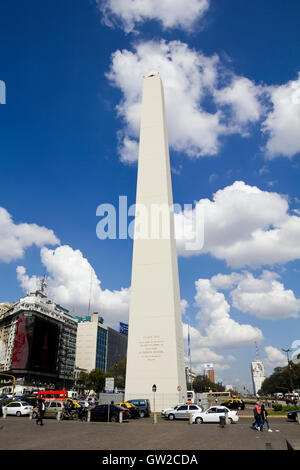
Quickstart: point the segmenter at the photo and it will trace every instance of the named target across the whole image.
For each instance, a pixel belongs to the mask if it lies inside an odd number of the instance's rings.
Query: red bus
[[[66,390],[62,390],[56,391],[50,390],[48,391],[39,391],[37,394],[37,398],[41,398],[47,400],[65,400],[67,397],[68,399],[68,393]]]

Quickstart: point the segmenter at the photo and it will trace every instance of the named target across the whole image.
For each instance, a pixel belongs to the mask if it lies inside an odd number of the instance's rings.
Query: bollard
[[[31,408],[29,415],[29,420],[32,420],[33,418],[33,412]]]
[[[193,424],[193,415],[191,412],[189,415],[189,424]]]
[[[157,424],[157,416],[156,412],[154,412],[153,417],[153,424]]]
[[[296,421],[299,426],[300,424],[300,413],[298,410],[296,417]]]
[[[119,414],[119,423],[122,423],[123,421],[123,414],[121,411]]]
[[[60,411],[58,411],[56,417],[58,422],[59,421],[60,421],[62,416],[62,412]]]
[[[90,422],[91,420],[91,412],[92,411],[88,410],[87,417],[87,421]]]
[[[6,419],[7,417],[7,410],[5,407],[3,410],[3,419]]]

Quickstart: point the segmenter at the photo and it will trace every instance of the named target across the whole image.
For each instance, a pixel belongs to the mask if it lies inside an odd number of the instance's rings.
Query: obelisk
[[[125,399],[150,399],[152,411],[158,411],[185,401],[186,393],[186,385],[178,271],[176,246],[174,234],[174,215],[169,153],[162,82],[159,73],[153,72],[144,77],[139,149],[136,206],[140,216],[148,214],[148,226],[141,227],[141,219],[136,211],[132,267],[131,293],[129,323]],[[155,224],[158,207],[162,208],[161,230],[158,232]],[[157,392],[151,391],[154,384]],[[148,227],[148,237],[144,235]]]

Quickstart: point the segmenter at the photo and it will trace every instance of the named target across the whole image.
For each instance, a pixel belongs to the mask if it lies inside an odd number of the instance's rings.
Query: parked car
[[[208,423],[220,423],[220,416],[225,416],[225,412],[227,412],[228,419],[229,423],[233,423],[238,422],[239,418],[237,411],[230,411],[227,407],[223,406],[214,406],[209,408],[203,412],[197,412],[193,413],[192,422],[197,424]]]
[[[92,406],[91,403],[86,400],[79,400],[78,403],[82,408],[88,408]]]
[[[127,401],[135,406],[139,409],[139,415],[141,418],[145,417],[149,417],[151,412],[150,401],[147,399],[135,399],[131,400],[127,400]]]
[[[36,406],[37,402],[37,397],[33,396],[25,396],[27,397],[23,399],[20,401],[24,401],[26,402],[30,405],[34,407]]]
[[[2,407],[3,414],[6,409],[7,416],[8,415],[13,415],[18,416],[29,415],[33,407],[26,402],[22,402],[14,401],[9,403]]]
[[[47,418],[57,418],[58,412],[60,411],[64,412],[64,403],[56,400],[51,401],[45,402],[45,410],[44,417]],[[32,412],[32,416],[34,419],[38,417],[38,408],[39,407],[35,406]]]
[[[87,400],[91,405],[97,405],[98,403],[98,401],[96,397],[88,397]]]
[[[139,418],[140,416],[140,412],[138,407],[133,405],[132,403],[126,402],[122,402],[120,403],[116,403],[117,406],[120,406],[127,410],[131,418]]]
[[[189,419],[190,414],[192,414],[196,412],[202,412],[203,410],[201,406],[194,404],[180,404],[173,408],[167,409],[162,411],[162,415],[167,419],[171,420],[178,419]]]
[[[89,410],[91,414],[91,421],[102,421],[119,422],[120,413],[122,413],[123,419],[124,420],[129,418],[129,414],[127,410],[119,406],[115,405],[101,404],[103,405],[97,405],[93,407]],[[87,419],[87,410],[85,409],[81,419],[85,422]]]
[[[287,416],[288,420],[297,421],[298,417],[298,413],[300,413],[300,409],[296,409],[298,410],[289,411],[287,414]]]
[[[224,406],[230,409],[234,409],[243,410],[245,409],[245,404],[244,400],[239,399],[235,398],[236,399],[229,399],[222,403],[221,402],[221,406]]]

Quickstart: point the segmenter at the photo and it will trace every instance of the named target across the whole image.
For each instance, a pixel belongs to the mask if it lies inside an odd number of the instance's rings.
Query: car
[[[245,409],[245,404],[244,400],[239,399],[235,398],[236,399],[231,399],[224,401],[226,402],[221,403],[221,406],[224,406],[230,409],[234,409],[243,410]]]
[[[79,400],[78,403],[82,408],[88,408],[92,406],[91,403],[86,400]]]
[[[203,410],[201,406],[194,404],[180,404],[173,408],[165,410],[162,413],[165,418],[170,420],[179,419],[189,419],[190,414],[192,414],[196,412],[202,412]]]
[[[141,418],[150,416],[151,409],[150,405],[150,401],[147,399],[132,399],[126,401],[136,406],[139,410],[139,415]]]
[[[202,412],[197,412],[193,413],[192,418],[192,423],[200,424],[205,423],[220,423],[220,417],[225,416],[225,413],[227,413],[229,423],[236,423],[239,419],[238,412],[229,410],[226,406],[213,406]]]
[[[3,415],[6,409],[6,415],[13,415],[18,416],[29,415],[31,410],[34,408],[26,402],[22,402],[14,401],[9,403],[2,407]]]
[[[289,411],[287,414],[287,416],[288,420],[297,421],[298,421],[298,413],[300,413],[300,409],[296,409],[298,410]]]
[[[56,400],[53,400],[45,402],[45,408],[44,417],[47,418],[57,418],[59,410],[63,413],[64,409],[64,403],[60,401]],[[32,416],[35,420],[38,416],[39,410],[38,411],[38,406],[35,406],[32,410]]]
[[[27,396],[26,398],[21,400],[21,401],[25,401],[26,402],[30,405],[34,407],[36,406],[37,402],[37,397],[31,396]]]
[[[131,418],[139,418],[140,416],[140,412],[138,407],[133,405],[132,403],[126,402],[119,402],[121,403],[116,403],[117,406],[120,406],[126,409],[128,412]]]
[[[93,407],[89,410],[91,417],[91,421],[102,421],[119,422],[120,413],[122,413],[122,419],[124,420],[130,418],[128,411],[121,407],[114,404],[109,405],[107,404],[100,404],[102,405],[97,405]],[[84,421],[87,421],[87,415],[88,413],[86,409],[85,409],[81,419]]]
[[[161,414],[164,418],[165,416],[165,415],[175,410],[180,406],[183,406],[187,403],[181,403],[171,408],[165,409],[161,411]]]
[[[94,405],[98,404],[97,398],[95,397],[88,397],[87,400],[90,404]]]

